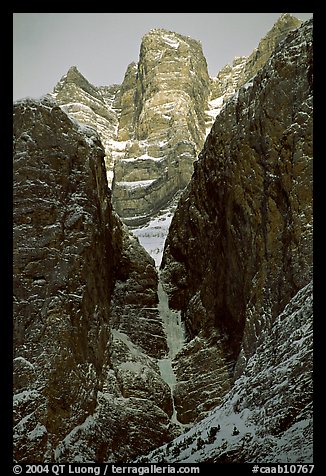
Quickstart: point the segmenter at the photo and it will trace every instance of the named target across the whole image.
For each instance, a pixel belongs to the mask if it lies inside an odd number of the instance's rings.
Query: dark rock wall
[[[189,339],[199,335],[221,348],[226,361],[233,366],[237,362],[237,373],[244,368],[247,357],[254,352],[264,328],[268,327],[270,318],[280,313],[294,294],[310,280],[312,268],[312,23],[308,22],[299,29],[290,33],[261,71],[228,102],[217,118],[197,162],[192,179],[181,199],[170,228],[162,263],[162,274],[167,286],[171,306],[182,311]],[[234,370],[230,367],[230,378]]]
[[[221,405],[214,408],[207,417],[192,426],[190,430],[171,442],[137,461],[141,462],[190,463],[301,463],[307,464],[316,461],[313,452],[313,366],[312,358],[313,344],[313,288],[311,282],[296,294],[287,305],[282,313],[274,319],[269,330],[255,352],[249,359],[245,370],[224,397]]]
[[[96,131],[70,119],[53,100],[22,100],[14,105],[14,376],[14,458],[21,462],[92,460],[127,458],[171,438],[174,433],[169,427],[172,405],[170,391],[166,383],[161,380],[156,361],[134,344],[139,333],[129,327],[112,331],[112,314],[117,315],[117,304],[110,305],[114,295],[119,297],[119,310],[125,316],[125,306],[133,306],[134,315],[144,318],[144,331],[155,333],[156,352],[165,353],[166,343],[157,311],[152,313],[152,320],[145,320],[144,308],[155,308],[157,301],[157,276],[153,261],[128,232],[112,209],[103,160],[104,152]],[[152,431],[151,439],[148,434],[154,418],[160,422]],[[128,293],[120,293],[128,281]],[[130,444],[137,433],[137,445]],[[111,431],[103,433],[102,424]]]
[[[113,277],[118,255],[113,245],[112,234],[112,212],[109,206],[108,195],[102,158],[102,147],[93,129],[83,129],[87,135],[82,135],[64,112],[52,102],[46,100],[41,105],[26,101],[16,105],[14,112],[14,334],[15,363],[19,365],[15,381],[15,390],[34,389],[42,394],[42,404],[38,409],[41,423],[57,438],[62,437],[70,425],[80,423],[94,408],[96,401],[96,389],[102,377],[101,370],[106,357],[109,334],[109,301],[114,285]],[[23,455],[25,451],[23,444],[18,450]],[[21,372],[22,365],[27,372]],[[45,448],[48,443],[44,437]]]

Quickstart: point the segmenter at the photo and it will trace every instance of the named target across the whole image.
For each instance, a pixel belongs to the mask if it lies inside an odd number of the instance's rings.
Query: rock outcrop
[[[227,102],[217,118],[197,162],[191,182],[182,196],[172,221],[163,256],[162,272],[172,307],[181,310],[189,340],[202,338],[219,351],[219,360],[215,360],[215,365],[228,368],[230,382],[242,373],[248,359],[254,352],[275,316],[279,315],[295,293],[310,281],[312,272],[312,22],[307,22],[300,28],[290,33],[255,77]],[[190,393],[187,401],[182,403],[198,413],[198,398],[191,400]],[[194,365],[198,356],[195,348],[188,356],[188,366]],[[179,383],[176,387],[176,399],[180,391],[185,398],[188,392]],[[192,393],[195,378],[191,380]],[[227,386],[221,388],[222,394]]]
[[[114,158],[112,152],[112,144],[116,136],[117,131],[119,114],[118,99],[120,89],[118,85],[98,87],[91,84],[78,70],[76,66],[72,66],[56,85],[51,95],[63,109],[67,113],[83,124],[94,127],[98,132],[105,151],[105,155],[104,159],[107,172],[108,185],[112,185]]]
[[[188,37],[160,29],[154,29],[143,37],[138,64],[133,63],[128,67],[124,81],[121,87],[120,98],[121,115],[119,123],[118,141],[126,141],[125,156],[115,162],[115,176],[113,186],[113,201],[118,214],[129,224],[138,224],[148,220],[150,216],[166,205],[175,193],[186,186],[193,172],[193,162],[203,143],[205,135],[205,112],[209,90],[209,79],[206,62],[200,43]]]
[[[105,171],[103,147],[95,130],[78,123],[65,114],[55,101],[45,98],[39,101],[24,100],[14,104],[14,419],[14,459],[20,462],[124,461],[172,438],[177,433],[170,421],[172,402],[170,388],[161,378],[157,360],[152,357],[154,349],[158,358],[166,352],[167,346],[157,307],[157,275],[153,261],[128,232],[112,209]],[[123,320],[127,308],[133,307],[129,323]],[[134,332],[138,321],[138,333]]]
[[[256,353],[249,358],[247,366],[243,374],[235,383],[231,391],[226,394],[221,405],[216,408],[203,420],[194,426],[186,433],[167,445],[138,460],[138,462],[217,463],[298,463],[308,464],[313,462],[313,432],[312,423],[313,411],[312,406],[313,390],[312,369],[313,331],[313,313],[312,284],[310,283],[297,293],[284,310],[273,322],[263,341],[258,347]]]
[[[247,57],[236,57],[231,65],[224,66],[212,80],[210,91],[209,106],[207,122],[208,130],[212,125],[214,119],[228,99],[242,86],[253,78],[257,73],[266,63],[278,45],[283,41],[290,31],[296,29],[301,25],[301,21],[285,12],[278,20],[271,29],[261,40],[257,48]]]

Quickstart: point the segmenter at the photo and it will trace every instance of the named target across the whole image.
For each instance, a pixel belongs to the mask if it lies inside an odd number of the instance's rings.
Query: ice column
[[[180,351],[184,344],[185,338],[184,324],[181,320],[181,312],[170,310],[168,303],[168,297],[163,288],[161,281],[159,281],[158,288],[158,294],[159,302],[158,307],[160,315],[162,319],[164,329],[166,334],[168,350],[168,355],[163,359],[158,362],[162,379],[170,386],[173,403],[173,414],[171,419],[174,423],[179,424],[174,405],[173,393],[176,382],[176,377],[172,365],[172,361],[178,352]]]

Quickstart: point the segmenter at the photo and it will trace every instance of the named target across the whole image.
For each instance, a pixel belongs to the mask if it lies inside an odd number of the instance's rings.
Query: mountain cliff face
[[[113,190],[114,205],[118,213],[128,223],[136,224],[144,221],[166,204],[178,190],[183,189],[190,179],[193,169],[192,164],[202,145],[205,134],[205,111],[209,89],[209,79],[206,62],[199,42],[184,36],[164,30],[158,29],[149,32],[142,40],[138,65],[134,64],[129,66],[122,86],[120,99],[121,115],[118,132],[118,140],[127,142],[124,157],[115,163]]]
[[[300,27],[301,21],[285,12],[278,20],[271,29],[261,40],[257,48],[247,57],[236,57],[231,65],[227,65],[220,70],[215,78],[212,78],[210,93],[209,108],[208,113],[211,118],[207,123],[209,130],[212,125],[216,116],[228,99],[242,86],[257,74],[257,73],[266,63],[278,45],[283,41],[290,31]]]
[[[166,339],[157,308],[158,301],[157,290],[158,279],[153,260],[128,232],[112,209],[103,160],[104,151],[96,131],[69,118],[52,99],[38,101],[26,100],[14,104],[14,443],[15,459],[20,462],[125,460],[172,438],[177,433],[170,423],[172,400],[169,386],[162,380],[157,362],[167,351]],[[129,321],[124,321],[124,315],[129,315]]]
[[[162,265],[162,276],[169,294],[171,307],[182,311],[190,346],[195,338],[203,339],[220,354],[214,365],[228,368],[230,382],[244,370],[248,358],[253,354],[271,323],[295,294],[310,281],[312,272],[312,23],[306,23],[303,27],[289,34],[267,63],[248,84],[229,100],[217,118],[197,162],[191,182],[182,196],[172,221],[166,242]],[[184,378],[176,388],[176,401],[181,400],[180,405],[191,407],[193,413],[199,413],[198,398],[191,399],[194,383],[199,396],[203,377],[202,372],[194,372],[188,385]],[[194,346],[182,366],[194,366],[200,352]],[[219,389],[222,394],[227,389],[225,385]],[[215,391],[215,399],[222,395]]]
[[[114,180],[112,186],[113,194],[112,198],[116,210],[126,223],[135,225],[147,222],[153,214],[165,206],[177,192],[185,187],[193,172],[193,163],[202,146],[205,135],[205,117],[210,81],[207,70],[207,65],[199,42],[188,37],[160,29],[153,29],[142,40],[138,64],[132,62],[128,67],[121,87],[115,85],[110,88],[92,86],[81,74],[76,67],[72,67],[56,86],[52,94],[65,111],[83,123],[94,126],[99,133],[105,149],[105,159],[109,184]]]
[[[313,463],[312,393],[313,389],[312,372],[313,322],[312,317],[313,307],[311,282],[297,293],[284,310],[273,322],[269,331],[253,356],[249,358],[247,367],[241,377],[237,379],[231,391],[226,394],[221,405],[211,411],[207,417],[195,425],[187,432],[168,444],[141,458],[136,462],[221,463]]]
[[[153,215],[166,207],[174,196],[187,185],[193,172],[193,164],[217,115],[226,101],[264,65],[276,47],[285,37],[289,31],[298,27],[301,21],[285,13],[261,41],[258,47],[250,56],[235,59],[232,66],[226,65],[215,78],[209,78],[206,63],[200,43],[188,37],[162,29],[154,29],[144,36],[140,49],[139,61],[128,66],[122,86],[96,87],[90,84],[75,67],[71,68],[55,87],[52,95],[67,112],[83,123],[95,127],[99,133],[104,148],[108,182],[113,190],[112,198],[116,211],[125,223],[134,227],[148,223]]]
[[[198,41],[164,30],[151,30],[143,39],[138,63],[129,64],[122,86],[94,87],[73,66],[46,99],[17,101],[14,105],[14,457],[17,462],[283,462],[310,462],[312,458],[312,172],[312,21],[304,24],[284,14],[249,58],[238,58],[214,79],[208,77],[206,62]],[[114,206],[125,223],[140,226],[134,232],[150,250],[160,241],[159,256],[172,218],[160,271],[158,266],[118,217]]]
[[[116,136],[118,124],[119,110],[117,102],[117,98],[120,89],[118,85],[114,85],[107,87],[97,87],[88,82],[86,78],[81,74],[75,66],[72,66],[56,85],[51,95],[63,109],[66,112],[72,117],[83,124],[94,127],[98,132],[105,151],[105,157],[104,157],[107,173],[108,184],[112,184],[113,172],[113,167],[112,142]]]

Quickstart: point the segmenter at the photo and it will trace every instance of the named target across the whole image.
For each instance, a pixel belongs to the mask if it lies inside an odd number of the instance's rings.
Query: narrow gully
[[[176,383],[176,376],[173,369],[172,362],[176,355],[183,347],[185,340],[185,335],[184,326],[181,320],[180,312],[171,310],[168,303],[168,297],[163,287],[161,280],[159,280],[158,287],[158,297],[159,301],[158,308],[167,340],[168,352],[167,356],[163,359],[159,360],[158,363],[162,379],[169,385],[171,392],[173,407],[173,413],[171,417],[171,422],[183,427],[185,426],[179,422],[177,418],[177,414],[174,402],[174,391]]]

